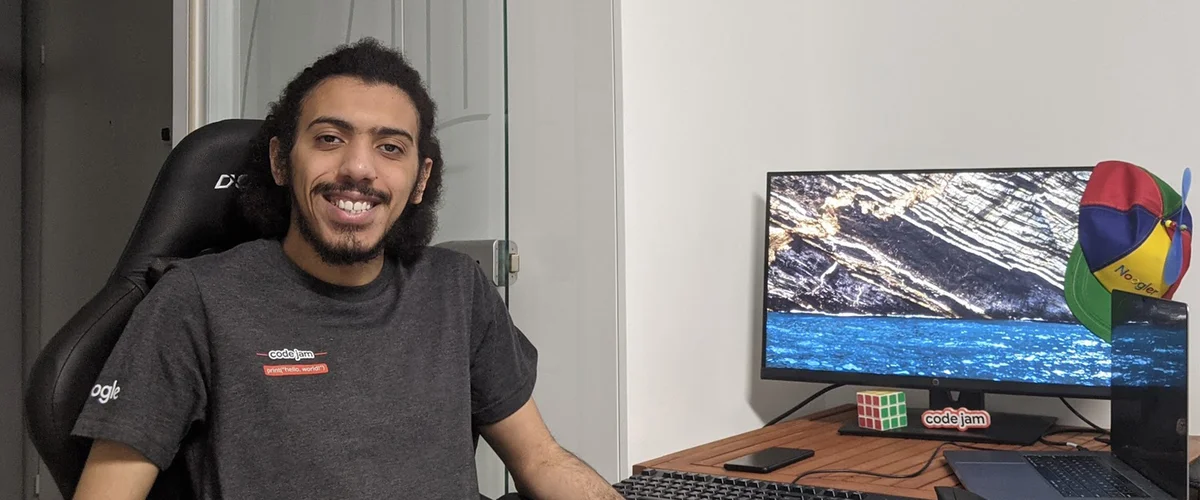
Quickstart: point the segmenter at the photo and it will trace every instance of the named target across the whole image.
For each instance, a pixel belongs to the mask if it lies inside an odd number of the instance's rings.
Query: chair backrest
[[[186,136],[166,158],[121,257],[105,286],[54,335],[33,364],[24,397],[26,424],[33,443],[65,499],[72,497],[90,448],[90,442],[71,437],[70,432],[100,372],[133,311],[169,261],[225,249],[258,237],[243,217],[237,201],[237,186],[251,142],[262,121],[237,119],[218,122],[203,127]],[[150,498],[180,498],[186,496],[189,487],[185,470],[179,462],[160,475]]]

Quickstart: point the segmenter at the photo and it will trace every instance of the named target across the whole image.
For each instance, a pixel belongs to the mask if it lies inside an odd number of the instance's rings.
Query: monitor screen
[[[1091,167],[1038,169],[816,172],[772,173],[768,179],[763,371],[764,378],[918,387],[928,387],[935,379],[942,389],[975,389],[1027,394],[1107,396],[1111,365],[1109,345],[1077,322],[1065,302],[1063,285],[1068,259],[1077,239],[1078,209]]]
[[[1113,293],[1112,310],[1112,337],[1113,367],[1111,403],[1111,420],[1112,450],[1116,456],[1165,490],[1179,498],[1187,498],[1188,470],[1188,309],[1184,303],[1147,297],[1118,291]]]

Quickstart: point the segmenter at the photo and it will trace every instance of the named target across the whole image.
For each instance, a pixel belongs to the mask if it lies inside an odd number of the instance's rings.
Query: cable
[[[1080,450],[1084,449],[1081,444],[1070,441],[1058,441],[1046,439],[1049,436],[1060,434],[1097,433],[1103,435],[1106,431],[1096,429],[1089,427],[1058,426],[1049,430],[1040,437],[1038,441],[1043,444],[1054,446],[1061,446]],[[1103,442],[1101,437],[1095,437],[1093,441]]]
[[[944,447],[949,446],[955,446],[967,449],[983,451],[997,451],[994,449],[974,446],[953,442],[943,442],[935,449],[929,458],[919,470],[909,474],[899,475],[849,469],[843,469],[813,470],[802,473],[792,480],[791,483],[795,484],[804,477],[816,474],[851,474],[864,475],[888,479],[911,479],[920,476],[930,467]]]
[[[1039,444],[1040,443],[1052,446],[1061,446],[1073,448],[1078,448],[1077,444],[1069,441],[1065,441],[1061,442],[1049,440],[1043,437],[1038,439]]]
[[[1086,418],[1078,411],[1064,398],[1060,397],[1060,401],[1076,416],[1085,423],[1098,432],[1104,435],[1110,435],[1109,431],[1097,425]]]
[[[1079,450],[1088,450],[1082,444],[1071,441],[1058,441],[1046,439],[1049,436],[1060,434],[1100,434],[1091,440],[1105,444],[1110,444],[1104,436],[1108,433],[1108,431],[1092,427],[1083,427],[1057,426],[1044,433],[1038,440],[1040,443],[1053,446],[1061,446]]]
[[[954,446],[966,449],[985,451],[996,451],[996,449],[975,446],[954,442],[947,441],[939,445],[920,469],[912,473],[900,475],[850,469],[820,469],[807,471],[796,476],[790,483],[794,484],[806,476],[818,474],[849,474],[864,475],[887,479],[911,479],[919,476],[929,469],[941,451],[947,446]],[[1094,440],[1104,443],[1102,436],[1110,433],[1085,418],[1070,405],[1064,398],[1060,398],[1074,414],[1090,426],[1090,428],[1072,427],[1061,427],[1049,430],[1038,439],[1040,443],[1055,446],[1063,446],[1079,450],[1087,449],[1076,443],[1068,441],[1059,442],[1046,439],[1046,436],[1068,433],[1098,433],[1102,435]],[[774,423],[837,386],[829,386],[806,400],[796,407],[771,422]]]
[[[769,427],[775,424],[799,410],[821,396],[829,392],[830,391],[843,386],[845,384],[831,384],[820,390],[811,396],[792,408],[771,420],[763,426],[764,428]]]
[[[793,485],[806,476],[818,474],[849,474],[864,475],[888,479],[911,479],[919,476],[927,470],[937,458],[939,452],[947,446],[955,446],[966,449],[985,451],[995,451],[994,449],[979,447],[948,441],[940,444],[920,469],[909,474],[899,475],[849,469],[810,470],[800,474],[791,481]],[[1046,439],[1046,436],[1067,433],[1086,433],[1095,432],[1102,435],[1094,439],[1099,442],[1105,442],[1102,437],[1110,432],[1104,429],[1087,419],[1063,398],[1059,397],[1065,406],[1081,420],[1091,428],[1064,427],[1047,431],[1043,436],[1039,437],[1040,443],[1056,446],[1064,446],[1076,449],[1083,449],[1079,444],[1067,441],[1059,442]],[[768,427],[784,419],[826,393],[844,384],[830,384],[786,412],[768,422],[764,427]]]
[[[1104,434],[1108,431],[1103,431],[1088,427],[1057,426],[1049,430],[1042,437],[1060,434],[1073,433],[1097,433]]]
[[[1043,437],[1038,439],[1040,443],[1052,446],[1058,446],[1065,447],[1077,450],[1087,450],[1087,448],[1084,448],[1081,444],[1070,441],[1055,441],[1047,439]]]
[[[849,474],[864,475],[888,479],[911,479],[919,476],[927,471],[942,450],[947,446],[955,446],[961,448],[982,451],[996,451],[996,449],[969,445],[955,442],[947,441],[939,445],[920,469],[912,473],[900,475],[850,469],[821,469],[809,471],[802,473],[792,480],[793,485],[806,476],[817,474]],[[1069,433],[1094,433],[1107,434],[1107,431],[1088,422],[1093,428],[1071,427],[1060,427],[1049,430],[1039,438],[1039,442],[1049,445],[1069,447],[1078,450],[1086,450],[1081,445],[1068,441],[1060,442],[1046,439],[1046,436]],[[1099,437],[1094,439],[1100,441]]]

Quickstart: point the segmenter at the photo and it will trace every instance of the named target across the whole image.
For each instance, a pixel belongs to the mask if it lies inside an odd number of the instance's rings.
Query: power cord
[[[809,475],[822,474],[849,474],[864,475],[888,479],[910,479],[918,477],[926,471],[937,458],[939,453],[947,446],[955,446],[967,449],[983,451],[995,451],[995,449],[986,448],[974,446],[953,442],[943,442],[935,449],[929,458],[920,469],[912,473],[901,475],[881,473],[877,472],[848,469],[820,469],[807,471],[797,476],[790,482],[795,485],[799,480]]]
[[[822,389],[792,408],[771,420],[763,426],[764,428],[769,427],[781,421],[823,395],[834,389],[844,386],[844,384],[831,384]]]
[[[969,445],[955,442],[949,441],[940,444],[934,451],[921,468],[914,472],[902,475],[850,469],[820,469],[803,472],[791,481],[793,485],[806,476],[817,474],[847,474],[864,475],[887,479],[910,479],[915,478],[926,472],[937,458],[939,453],[947,446],[955,446],[961,448],[980,451],[996,451],[996,449]],[[1078,433],[1107,432],[1102,429],[1097,429],[1074,427],[1063,427],[1048,431],[1038,440],[1044,444],[1069,447],[1079,450],[1085,449],[1081,445],[1068,441],[1059,442],[1046,439],[1046,436],[1068,433]]]
[[[934,451],[921,468],[914,472],[902,475],[850,469],[820,469],[807,471],[796,476],[790,483],[794,484],[806,476],[818,474],[848,474],[863,475],[888,479],[911,479],[919,476],[929,469],[940,453],[946,446],[954,446],[966,449],[982,451],[995,451],[995,449],[975,446],[948,441],[940,444]],[[1089,426],[1089,428],[1073,427],[1061,427],[1049,430],[1039,438],[1039,442],[1047,445],[1068,447],[1078,450],[1084,449],[1080,444],[1069,441],[1057,441],[1046,439],[1048,436],[1069,433],[1097,433],[1102,436],[1109,435],[1109,431],[1100,427],[1086,418],[1063,398],[1059,398],[1068,409]],[[765,427],[775,424],[822,395],[844,384],[833,384],[822,389],[795,407],[769,422]],[[1096,441],[1104,442],[1101,437],[1096,437]]]
[[[1060,434],[1077,433],[1095,433],[1102,434],[1105,432],[1093,428],[1077,427],[1059,427],[1047,431],[1043,436],[1039,438],[1039,442],[1046,445],[1066,447],[1078,450],[1084,450],[1081,444],[1070,441],[1059,441],[1047,439],[1048,436]],[[1102,442],[1100,436],[1093,439]]]
[[[1064,398],[1060,397],[1060,401],[1077,417],[1093,429],[1103,435],[1110,435],[1110,431],[1102,428],[1086,418],[1078,411]]]

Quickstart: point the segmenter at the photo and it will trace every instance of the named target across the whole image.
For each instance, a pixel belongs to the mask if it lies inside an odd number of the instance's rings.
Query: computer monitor
[[[812,172],[776,172],[768,174],[767,191],[761,378],[768,379],[930,390],[930,408],[984,409],[984,392],[1106,399],[1110,393],[1111,347],[1080,324],[1065,303],[1063,283],[1069,257],[1077,239],[1079,204],[1092,167],[965,169]],[[886,432],[890,436],[1020,444],[1034,444],[1056,420],[1049,417],[992,413],[991,429],[974,432],[930,430],[920,424],[921,408],[910,408],[907,428]],[[843,433],[875,434],[855,423],[844,427]]]

